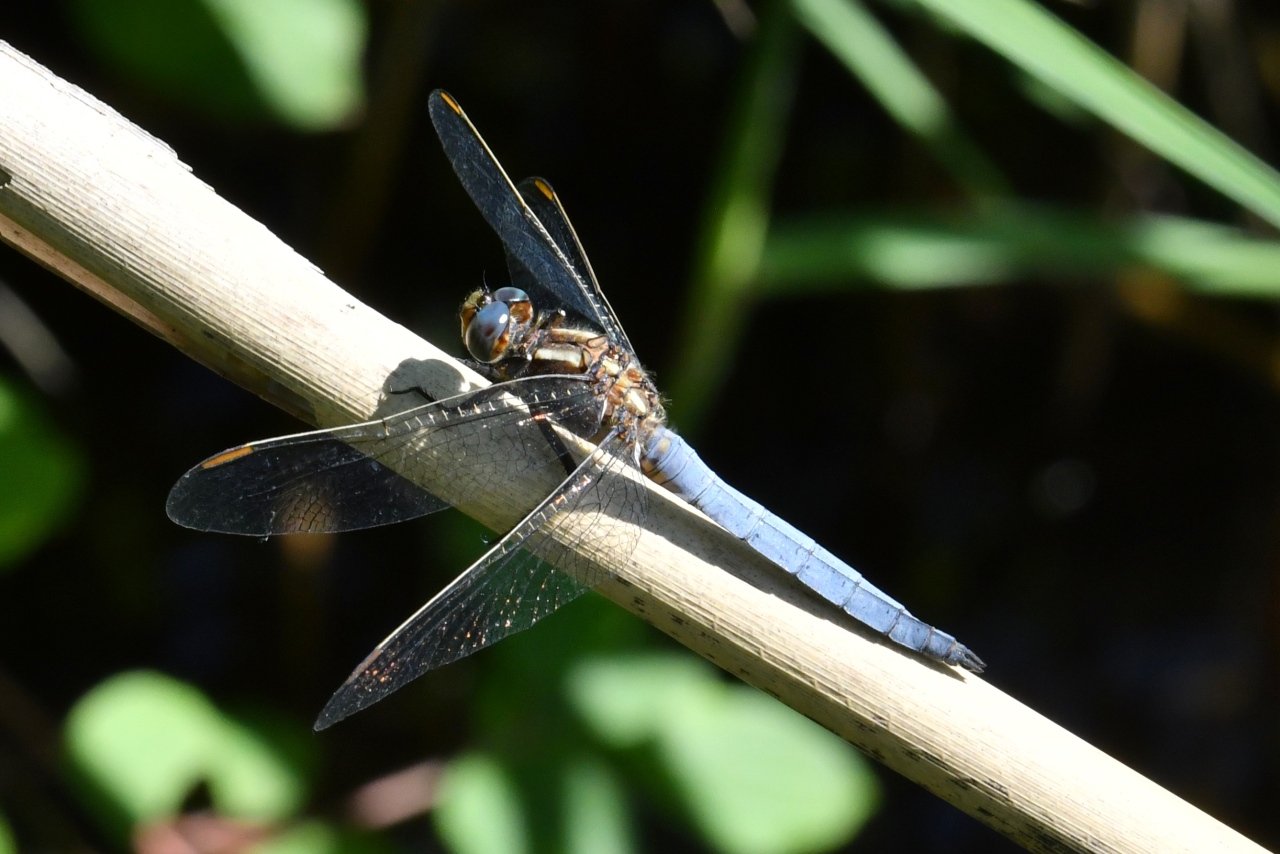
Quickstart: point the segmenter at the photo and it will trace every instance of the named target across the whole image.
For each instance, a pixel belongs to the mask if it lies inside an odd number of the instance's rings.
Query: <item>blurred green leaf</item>
[[[4,485],[0,492],[0,571],[11,566],[46,540],[57,527],[65,521],[74,507],[83,486],[84,464],[79,450],[48,422],[33,403],[0,377],[0,484]]]
[[[398,850],[382,837],[373,833],[354,831],[347,829],[340,830],[327,823],[314,820],[306,820],[291,825],[268,839],[249,848],[249,854],[390,854]]]
[[[439,798],[433,817],[439,836],[454,854],[524,854],[530,849],[518,792],[512,780],[497,760],[488,754],[472,753],[453,759],[440,779]]]
[[[691,702],[687,708],[671,715],[673,725],[665,729],[662,749],[672,773],[681,782],[695,816],[721,850],[735,854],[776,854],[828,850],[849,841],[879,806],[876,779],[861,757],[837,738],[765,694],[734,685],[714,702]]]
[[[577,665],[566,683],[566,691],[571,704],[597,737],[614,749],[630,749],[659,737],[667,712],[684,698],[716,690],[720,687],[706,666],[690,656],[654,655],[631,655],[589,660]]]
[[[0,814],[0,854],[17,854],[18,850],[16,841],[3,814]]]
[[[253,854],[338,854],[342,849],[337,835],[331,827],[318,821],[305,821],[297,824],[250,849]]]
[[[1258,239],[1236,229],[1201,221],[1169,217],[1142,216],[1110,221],[1096,216],[1031,205],[989,205],[976,212],[932,213],[925,211],[816,216],[778,222],[769,237],[758,283],[761,295],[794,295],[832,288],[845,289],[855,280],[903,290],[1008,282],[1033,275],[1050,277],[1111,276],[1137,268],[1155,269],[1173,277],[1192,290],[1225,295],[1257,297],[1280,295],[1280,242]]]
[[[1280,228],[1280,174],[1039,5],[1027,0],[896,0],[903,5],[914,5],[935,15],[995,51],[1026,72],[1182,169]]]
[[[571,763],[566,770],[564,797],[566,842],[562,849],[568,854],[630,854],[636,850],[629,819],[629,814],[622,784],[608,768],[594,759],[583,758]]]
[[[361,63],[368,28],[363,5],[353,0],[205,0],[238,52],[260,93],[280,118],[302,129],[321,130],[336,126],[350,117],[363,101]]]
[[[244,726],[232,718],[223,716],[220,743],[210,744],[218,753],[217,761],[211,764],[208,777],[215,807],[222,813],[238,817],[268,820],[277,820],[291,815],[299,809],[306,800],[305,781],[298,775],[297,770],[261,732]]]
[[[947,102],[886,29],[861,3],[854,0],[790,0],[793,10],[800,22],[840,60],[867,88],[898,123],[921,140],[958,182],[976,196],[1003,195],[1008,191],[1007,183],[1000,171],[959,127]]]
[[[265,115],[267,109],[234,45],[202,0],[73,0],[69,8],[79,31],[103,61],[148,90],[194,111],[206,111],[219,118],[245,119]]]
[[[304,820],[288,826],[280,832],[248,849],[249,854],[391,854],[398,850],[382,836],[370,832],[339,829],[330,824],[315,820]]]
[[[168,99],[222,118],[243,119],[268,115],[303,130],[325,130],[347,121],[363,102],[361,57],[368,33],[362,5],[353,0],[74,0],[70,9],[83,36],[108,63],[146,88]]]
[[[838,738],[769,697],[748,687],[725,685],[710,669],[687,657],[645,656],[602,660],[581,665],[572,676],[568,690],[576,708],[598,737],[616,747],[632,747],[650,740],[695,824],[716,848],[728,854],[780,854],[828,850],[848,841],[874,812],[879,801],[875,777],[860,755]]]
[[[222,815],[253,820],[281,820],[293,814],[305,800],[304,782],[264,736],[221,713],[197,688],[155,672],[139,671],[118,674],[97,686],[79,700],[68,716],[65,732],[66,751],[75,769],[131,823],[173,815],[198,783],[207,783],[214,808]]]

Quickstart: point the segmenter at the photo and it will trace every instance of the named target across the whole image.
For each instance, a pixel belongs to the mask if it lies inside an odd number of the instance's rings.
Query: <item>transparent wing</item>
[[[319,731],[369,706],[428,671],[468,655],[528,627],[605,579],[589,554],[632,554],[648,507],[646,492],[638,477],[626,475],[625,469],[635,467],[632,448],[623,447],[615,431],[550,495],[479,560],[385,639],[339,688],[322,711],[315,725]]]
[[[566,251],[552,236],[518,191],[476,129],[453,98],[441,90],[435,90],[429,98],[429,112],[445,152],[461,182],[486,220],[497,233],[509,251],[529,273],[530,292],[539,308],[564,308],[598,326],[603,332],[619,341],[625,341],[625,337],[605,304],[600,301],[598,293],[576,270]]]
[[[184,474],[170,492],[166,508],[172,521],[194,529],[257,536],[305,532],[338,532],[394,523],[430,513],[451,505],[468,507],[490,492],[524,490],[543,496],[564,477],[566,451],[545,426],[548,419],[582,436],[593,437],[601,427],[601,403],[581,376],[540,376],[487,387],[370,422],[250,443],[214,456]],[[417,481],[442,484],[437,495],[417,486]],[[537,480],[536,484],[518,484],[523,479]]]
[[[548,182],[541,178],[531,177],[521,181],[517,188],[521,196],[543,225],[569,261],[578,276],[591,290],[596,304],[608,315],[615,340],[625,346],[627,350],[634,352],[618,318],[604,295],[576,232],[571,223],[559,197]]]

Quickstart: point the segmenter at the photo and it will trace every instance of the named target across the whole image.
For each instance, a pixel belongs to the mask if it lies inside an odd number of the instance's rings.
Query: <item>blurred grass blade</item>
[[[736,349],[750,304],[749,289],[756,275],[768,228],[772,185],[794,92],[798,50],[798,32],[788,6],[780,0],[771,0],[763,12],[731,112],[724,151],[706,205],[690,296],[685,302],[678,340],[679,350],[668,387],[682,432],[692,434],[707,410]]]
[[[932,12],[1133,139],[1280,228],[1280,174],[1040,6],[1027,0],[896,0]]]
[[[792,7],[798,20],[840,60],[863,84],[897,122],[921,140],[958,183],[970,193],[979,197],[1007,194],[1008,185],[1000,171],[958,126],[945,99],[870,11],[857,0],[792,0]]]
[[[989,207],[975,213],[910,213],[809,217],[777,223],[769,236],[760,271],[760,295],[791,296],[825,290],[846,289],[851,280],[901,290],[1004,283],[1031,276],[1061,277],[1110,276],[1137,268],[1155,269],[1175,278],[1191,290],[1222,295],[1256,297],[1280,297],[1280,242],[1263,240],[1225,226],[1189,219],[1147,216],[1115,221],[1043,207],[1010,204]]]

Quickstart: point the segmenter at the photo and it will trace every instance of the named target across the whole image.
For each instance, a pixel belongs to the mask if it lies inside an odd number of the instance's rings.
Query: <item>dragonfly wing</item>
[[[563,477],[563,446],[553,450],[541,430],[549,420],[586,437],[599,430],[601,407],[584,378],[576,376],[541,376],[490,386],[373,421],[252,443],[215,455],[187,472],[170,491],[166,511],[176,523],[201,530],[259,536],[304,532],[329,533],[389,524],[421,516],[452,505],[467,508],[491,492],[515,490],[523,478],[539,481],[528,489],[544,495]],[[417,483],[441,484],[437,495]]]
[[[505,254],[511,285],[528,293],[537,294],[542,287],[517,256],[507,247]]]
[[[633,349],[620,323],[602,291],[583,247],[558,195],[546,180],[532,176],[521,181],[517,188],[522,198],[546,229],[573,267],[577,275],[590,290],[594,303],[605,316],[601,320],[603,330],[629,350]]]
[[[427,671],[456,660],[529,627],[607,577],[589,555],[631,555],[639,537],[639,526],[647,512],[647,494],[639,476],[625,472],[635,463],[614,432],[580,464],[568,478],[486,554],[384,640],[339,688],[317,718],[316,729],[323,729],[385,697]]]
[[[396,472],[342,440],[342,431],[326,431],[285,437],[241,446],[212,457],[185,473],[170,491],[166,507],[169,518],[181,525],[198,530],[259,536],[304,532],[325,533],[371,527],[417,517],[443,509],[449,505]],[[372,430],[373,425],[355,425]]]
[[[579,275],[570,259],[522,197],[479,133],[453,98],[441,90],[435,90],[429,98],[429,112],[443,148],[461,182],[486,220],[499,236],[509,251],[530,274],[530,280],[537,285],[530,292],[533,296],[549,295],[555,305],[541,307],[562,307],[597,325],[606,332],[611,331],[611,316],[597,299],[590,285]]]

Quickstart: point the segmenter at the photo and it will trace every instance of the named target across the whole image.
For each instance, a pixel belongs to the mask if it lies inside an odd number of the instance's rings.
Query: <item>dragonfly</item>
[[[315,723],[321,730],[369,706],[421,675],[529,627],[610,576],[591,555],[603,549],[629,560],[650,507],[644,477],[676,494],[825,600],[903,647],[944,664],[982,672],[984,662],[952,636],[923,622],[815,541],[721,480],[667,424],[661,399],[601,289],[557,193],[540,177],[513,183],[457,101],[441,89],[429,98],[430,117],[454,172],[506,249],[511,284],[492,290],[486,285],[469,294],[460,310],[462,336],[473,365],[494,383],[368,422],[248,443],[212,456],[180,477],[167,499],[167,513],[178,524],[199,530],[261,537],[302,532],[342,532],[405,521],[453,506],[468,508],[525,477],[550,486],[548,493],[480,558],[384,639],[335,692]],[[570,436],[589,442],[575,453]]]

